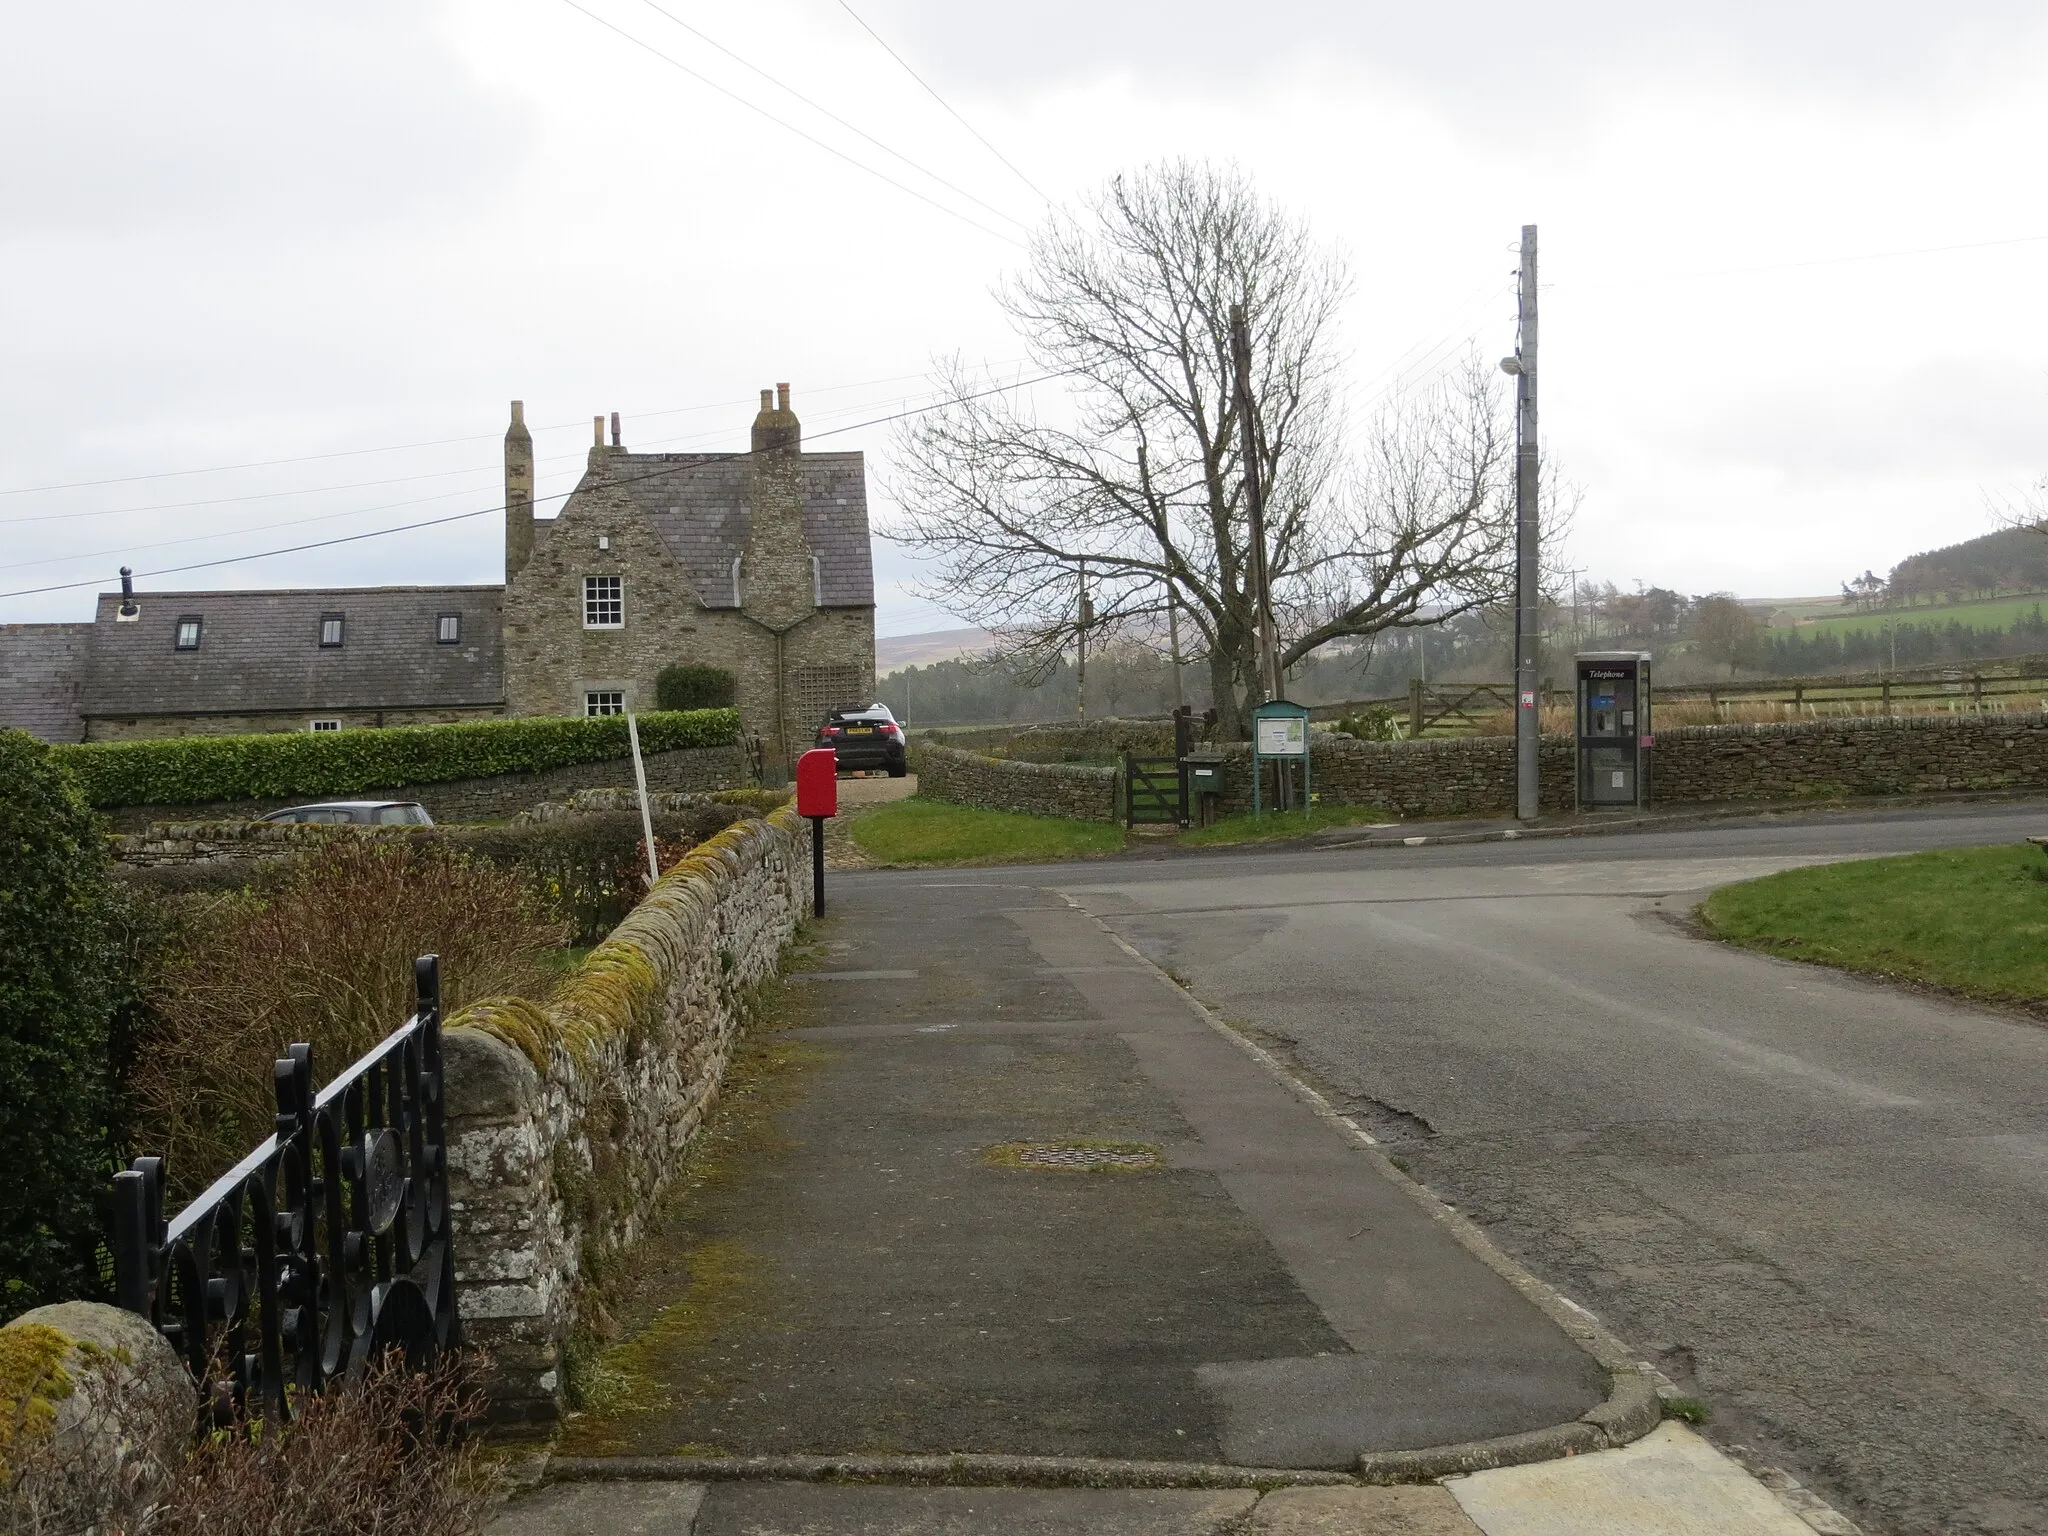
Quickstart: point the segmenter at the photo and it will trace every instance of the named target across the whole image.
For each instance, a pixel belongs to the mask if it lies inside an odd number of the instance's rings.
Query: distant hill
[[[883,676],[909,665],[923,666],[980,654],[993,646],[993,638],[985,629],[969,627],[899,636],[882,636],[877,638],[877,673]]]
[[[1953,603],[2005,593],[2048,591],[2048,536],[2025,529],[2005,529],[1907,558],[1892,568],[1885,596],[1890,603],[1941,602]]]

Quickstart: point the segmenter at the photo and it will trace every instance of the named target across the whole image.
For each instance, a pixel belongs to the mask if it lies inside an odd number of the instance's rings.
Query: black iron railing
[[[183,1357],[215,1418],[241,1413],[289,1415],[292,1394],[358,1376],[373,1355],[395,1348],[417,1369],[461,1341],[455,1293],[443,1104],[438,958],[416,960],[417,1014],[315,1094],[310,1046],[295,1043],[275,1064],[276,1132],[166,1223],[163,1216],[164,1162],[141,1156],[114,1179],[113,1254],[118,1304],[149,1318]]]

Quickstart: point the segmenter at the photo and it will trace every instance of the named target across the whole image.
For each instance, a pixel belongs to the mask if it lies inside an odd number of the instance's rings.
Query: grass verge
[[[1370,807],[1314,806],[1305,811],[1268,812],[1261,817],[1246,813],[1224,818],[1207,828],[1188,831],[1179,838],[1182,846],[1210,846],[1284,839],[1345,826],[1386,823],[1393,819],[1387,813]]]
[[[1975,997],[2033,1003],[2048,1001],[2048,858],[2025,844],[1948,850],[1792,870],[1716,891],[1698,911],[1714,936],[1775,955],[1937,985]]]
[[[1019,863],[1099,855],[1119,851],[1124,845],[1123,829],[1111,824],[979,809],[915,797],[878,806],[855,819],[848,830],[856,844],[870,856],[885,863],[914,865]]]

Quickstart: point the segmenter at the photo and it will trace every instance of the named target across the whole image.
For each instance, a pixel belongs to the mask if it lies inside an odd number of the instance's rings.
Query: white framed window
[[[592,690],[585,693],[586,716],[591,718],[624,714],[623,690]]]
[[[202,617],[197,615],[186,615],[177,618],[175,634],[175,649],[179,651],[197,651],[201,647],[202,625]]]
[[[442,613],[437,616],[436,644],[457,644],[460,640],[460,631],[461,617],[459,613]]]
[[[314,733],[327,732],[338,732],[341,728],[341,721],[337,718],[315,718],[310,721],[309,729]]]
[[[324,648],[341,648],[344,642],[345,614],[332,612],[321,615],[319,626],[319,647]]]
[[[623,605],[622,576],[586,576],[584,580],[584,628],[623,628]]]

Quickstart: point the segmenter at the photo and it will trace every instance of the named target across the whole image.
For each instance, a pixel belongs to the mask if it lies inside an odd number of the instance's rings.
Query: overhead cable
[[[939,211],[994,238],[1022,248],[1023,242],[915,189],[828,143],[678,60],[574,0],[563,0],[564,4],[679,71],[827,153]]]
[[[136,574],[138,580],[271,558],[431,527],[507,511],[506,503],[404,525],[306,543],[285,548],[226,557]],[[958,396],[808,435],[810,440],[838,435],[915,416],[950,405],[1031,386],[1064,376],[1061,372],[1053,372],[968,395]],[[675,474],[729,457],[723,454],[689,455],[685,461],[641,474],[612,480],[613,485],[630,485]],[[96,586],[115,578],[100,576],[72,582],[0,593],[0,600]],[[572,490],[532,498],[532,505],[562,500],[574,494]]]
[[[930,170],[756,65],[653,0],[642,0],[648,7],[749,71],[924,176],[995,215],[1023,228],[1028,228],[1026,222]]]
[[[946,111],[1025,185],[1043,200],[1050,203],[1051,199],[1034,182],[963,116],[931,85],[845,0],[839,0],[842,9]]]

